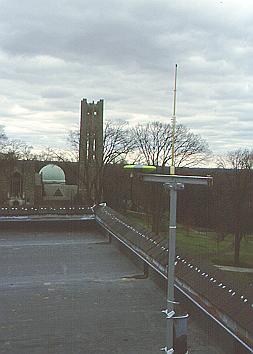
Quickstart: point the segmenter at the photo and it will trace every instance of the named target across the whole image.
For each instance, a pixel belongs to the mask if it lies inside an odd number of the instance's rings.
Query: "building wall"
[[[35,168],[34,164],[29,161],[19,161],[19,165],[23,166],[22,167],[23,181],[23,187],[25,198],[25,204],[29,204],[34,205],[35,195]]]
[[[61,184],[53,183],[51,184],[45,184],[44,187],[44,195],[43,200],[46,201],[68,201],[73,202],[74,199],[77,192],[77,186],[75,185],[67,185],[60,183]]]
[[[1,161],[0,162],[0,203],[1,205],[5,205],[6,202],[8,197],[8,193],[10,189],[10,165],[7,161],[3,160]]]
[[[25,205],[43,205],[44,202],[43,197],[43,186],[39,172],[41,168],[52,162],[37,161],[21,161],[8,159],[10,160],[0,160],[0,206],[10,206],[15,198],[11,198],[11,180],[14,173],[16,172],[20,174],[22,178],[22,190],[23,192],[21,198],[16,198],[16,200]],[[73,195],[76,194],[77,188],[77,163],[66,162],[62,163],[57,162],[53,162],[63,168],[66,175],[65,196],[66,197],[61,199],[66,203],[72,201]],[[48,199],[47,204],[51,202]]]

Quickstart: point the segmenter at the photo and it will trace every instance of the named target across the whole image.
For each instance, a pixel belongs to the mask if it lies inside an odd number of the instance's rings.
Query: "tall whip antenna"
[[[173,100],[173,113],[171,121],[172,131],[172,138],[171,155],[171,159],[170,174],[173,175],[175,174],[175,137],[176,119],[176,98],[177,80],[177,63],[175,66],[175,77],[174,81]]]

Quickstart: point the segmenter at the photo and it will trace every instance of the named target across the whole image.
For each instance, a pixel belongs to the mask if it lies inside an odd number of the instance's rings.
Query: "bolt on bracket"
[[[167,309],[166,310],[162,310],[161,312],[166,314],[166,318],[169,319],[173,318],[174,314],[175,316],[175,311],[173,311],[173,310],[169,312]]]
[[[173,354],[174,353],[174,349],[173,348],[169,349],[166,347],[162,348],[161,347],[161,351],[165,351],[166,354]]]

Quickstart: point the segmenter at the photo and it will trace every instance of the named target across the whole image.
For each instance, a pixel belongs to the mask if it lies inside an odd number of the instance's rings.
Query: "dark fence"
[[[81,206],[69,207],[20,207],[22,206],[16,207],[0,207],[0,216],[15,216],[36,215],[49,215],[47,214],[53,215],[51,214],[60,215],[74,215],[93,214],[93,213],[92,209],[86,206],[83,206],[79,205]]]

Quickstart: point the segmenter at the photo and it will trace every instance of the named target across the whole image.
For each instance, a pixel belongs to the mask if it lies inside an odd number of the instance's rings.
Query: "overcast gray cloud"
[[[0,16],[0,124],[5,126],[8,136],[23,139],[36,146],[66,147],[66,131],[79,123],[80,98],[91,100],[105,99],[105,119],[123,119],[132,124],[154,120],[169,121],[172,110],[173,78],[175,62],[179,64],[177,120],[184,124],[207,140],[212,150],[218,152],[245,146],[252,147],[253,129],[253,67],[252,63],[253,47],[253,7],[250,0],[179,0],[175,1],[167,0],[95,0],[91,2],[84,0],[39,0],[0,0],[1,11]]]

